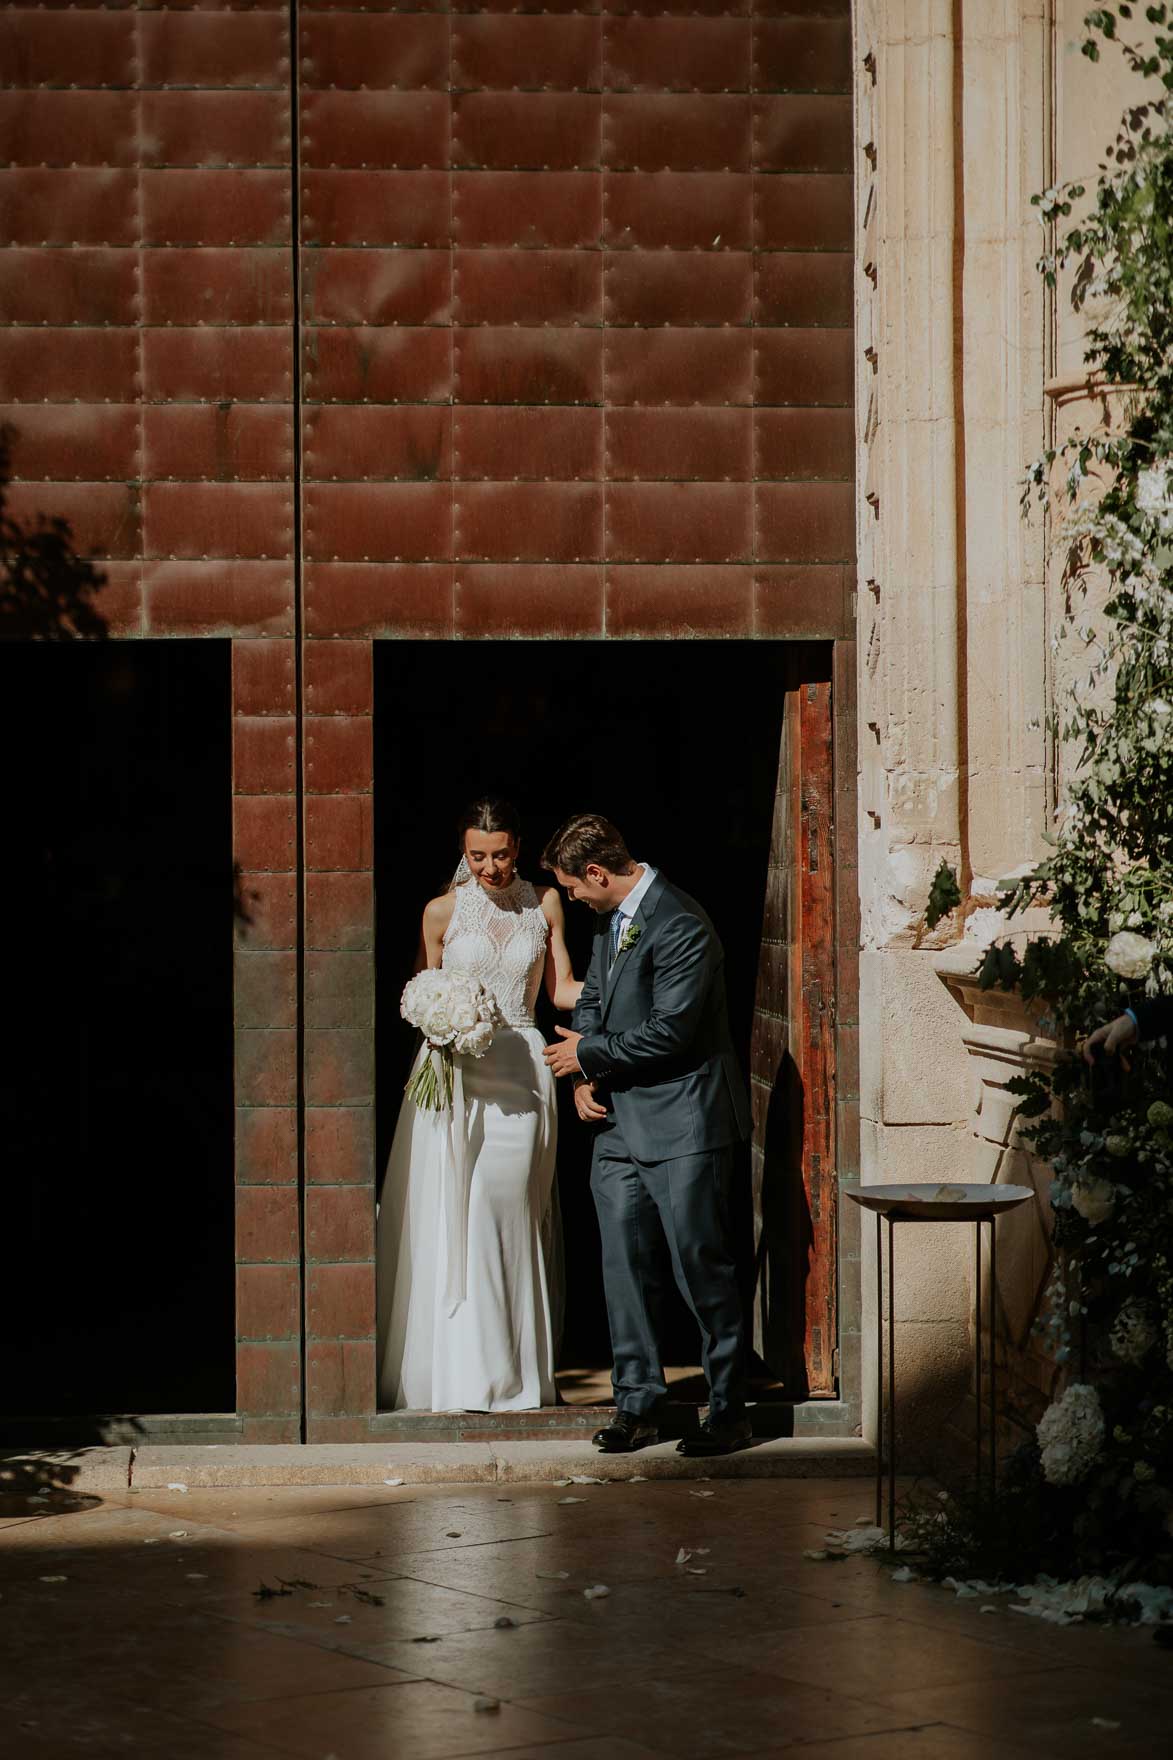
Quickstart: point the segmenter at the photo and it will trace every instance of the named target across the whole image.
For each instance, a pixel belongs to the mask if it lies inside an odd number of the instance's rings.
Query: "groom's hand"
[[[585,1122],[594,1122],[606,1118],[607,1114],[606,1108],[600,1104],[595,1097],[595,1084],[587,1080],[576,1085],[574,1092],[575,1107],[579,1117]]]
[[[578,1072],[577,1045],[583,1035],[570,1029],[558,1026],[554,1029],[564,1042],[559,1045],[550,1045],[546,1047],[543,1054],[546,1062],[557,1078]]]

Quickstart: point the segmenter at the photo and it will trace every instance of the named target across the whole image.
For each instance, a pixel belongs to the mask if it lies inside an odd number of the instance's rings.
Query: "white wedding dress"
[[[554,1343],[546,1255],[553,1195],[557,1124],[554,1078],[542,1058],[544,1043],[532,1013],[545,966],[548,926],[534,887],[519,877],[500,893],[492,894],[471,878],[457,886],[453,915],[445,936],[442,966],[478,978],[495,997],[504,1020],[484,1058],[456,1057],[456,1091],[452,1113],[424,1112],[405,1094],[390,1157],[377,1223],[379,1406],[440,1411],[512,1411],[554,1404]]]

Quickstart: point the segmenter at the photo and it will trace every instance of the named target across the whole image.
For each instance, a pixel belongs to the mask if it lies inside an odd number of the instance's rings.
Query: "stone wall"
[[[1016,1167],[1004,1081],[1032,1036],[1027,1021],[998,1025],[953,981],[943,985],[934,949],[958,943],[959,972],[973,966],[982,946],[1004,927],[992,900],[994,882],[1039,860],[1056,795],[1057,761],[1044,727],[1054,687],[1048,640],[1062,606],[1041,517],[1024,523],[1018,503],[1026,465],[1052,440],[1062,375],[1066,427],[1095,413],[1080,380],[1082,322],[1046,292],[1034,266],[1045,242],[1029,195],[1069,175],[1092,175],[1126,98],[1122,68],[1090,65],[1079,53],[1083,4],[1006,0],[960,9],[942,0],[862,0],[856,14],[859,457],[859,670],[861,949],[861,1153],[863,1181],[1004,1179]],[[972,1238],[966,1229],[923,1229],[897,1243],[903,1458],[927,1457],[944,1421],[966,1430],[972,1378]],[[1004,1305],[1021,1348],[1042,1264],[1038,1214],[1004,1267]],[[963,908],[929,935],[922,920],[932,876],[943,859],[959,874]],[[875,1311],[865,1254],[863,1314]],[[1024,1384],[1038,1388],[1044,1369],[1026,1368]],[[874,1378],[864,1355],[865,1401]]]

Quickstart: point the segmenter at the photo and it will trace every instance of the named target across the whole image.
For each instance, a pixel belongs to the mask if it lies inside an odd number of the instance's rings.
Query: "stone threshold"
[[[78,1493],[116,1490],[193,1491],[207,1489],[276,1486],[368,1486],[434,1484],[536,1484],[582,1476],[607,1481],[860,1476],[875,1471],[875,1449],[861,1438],[788,1437],[760,1441],[734,1455],[709,1459],[680,1456],[671,1440],[628,1455],[600,1455],[587,1439],[477,1442],[375,1442],[354,1444],[254,1445],[155,1445],[96,1447],[75,1451],[14,1451],[0,1462],[0,1470],[15,1470],[27,1485],[34,1473],[43,1485],[56,1484]]]

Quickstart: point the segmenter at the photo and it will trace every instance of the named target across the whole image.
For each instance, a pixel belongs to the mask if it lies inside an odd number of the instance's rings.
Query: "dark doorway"
[[[2,1290],[6,1411],[17,1416],[234,1410],[231,759],[230,646],[224,641],[0,646],[0,723],[5,757],[6,861],[0,870],[6,939],[2,1113],[6,1266]]]
[[[785,662],[793,672],[796,645],[731,642],[593,644],[517,642],[375,644],[375,825],[378,1162],[385,1168],[414,1039],[399,1017],[399,995],[415,959],[423,904],[447,885],[458,857],[452,826],[465,801],[492,791],[515,800],[525,826],[522,870],[535,880],[545,838],[573,810],[603,811],[622,827],[637,858],[651,861],[707,906],[725,945],[733,1031],[748,1074],[785,695]],[[588,1186],[589,1138],[563,1092],[558,1175],[566,1242],[566,1320],[560,1367],[588,1371],[610,1362],[596,1223]],[[695,1324],[679,1302],[665,1342],[669,1361],[694,1365],[699,1358]],[[739,1185],[741,1250],[748,1313],[754,1278],[748,1151]],[[576,971],[581,975],[590,947],[591,921],[584,907],[568,909],[568,934]],[[550,1011],[538,1023],[550,1033]]]

